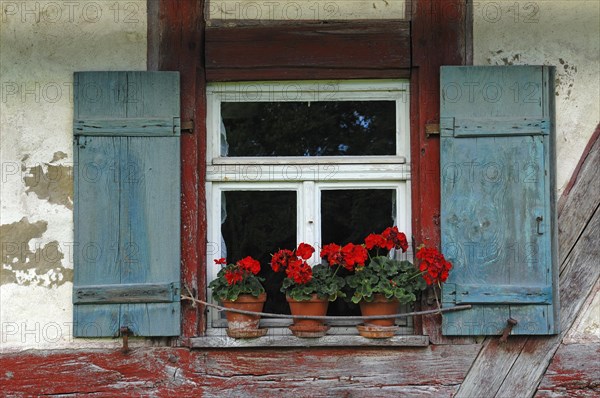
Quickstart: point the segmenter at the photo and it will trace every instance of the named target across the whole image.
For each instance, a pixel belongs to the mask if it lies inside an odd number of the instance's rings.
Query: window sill
[[[266,336],[253,339],[237,339],[224,336],[211,336],[190,338],[190,348],[246,348],[259,347],[263,348],[280,347],[341,347],[356,346],[375,347],[379,346],[392,347],[425,347],[429,345],[429,337],[418,335],[398,335],[390,338],[380,339],[370,339],[360,336],[347,335],[343,336],[328,335],[320,338],[299,338],[292,336],[281,335],[283,336]]]

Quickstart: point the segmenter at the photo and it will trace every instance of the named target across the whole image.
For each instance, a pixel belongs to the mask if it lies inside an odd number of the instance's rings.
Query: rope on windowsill
[[[462,305],[453,307],[436,309],[432,310],[418,311],[389,315],[359,316],[323,316],[301,315],[295,315],[279,314],[241,310],[237,309],[229,308],[206,302],[189,296],[181,295],[181,299],[192,301],[194,306],[197,303],[208,307],[215,308],[218,312],[226,311],[249,315],[252,315],[271,318],[298,319],[340,320],[361,320],[384,319],[388,319],[403,318],[412,316],[438,314],[438,313],[470,309],[472,305]]]

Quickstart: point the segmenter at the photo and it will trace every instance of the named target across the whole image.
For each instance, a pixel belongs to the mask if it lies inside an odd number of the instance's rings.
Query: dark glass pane
[[[396,151],[396,105],[394,101],[319,101],[315,102],[225,102],[221,104],[221,112],[229,148],[227,156],[349,156],[372,155],[394,155]]]
[[[393,211],[395,191],[390,189],[367,189],[365,190],[325,190],[321,192],[322,244],[335,243],[342,245],[349,243],[361,244],[369,233],[378,233],[393,224]],[[343,300],[337,300],[331,303],[328,311],[328,315],[360,315],[359,306]],[[345,270],[340,270],[340,275],[344,276],[348,274]]]
[[[265,312],[284,313],[289,314],[289,307],[285,299],[285,295],[279,291],[285,273],[274,273],[270,266],[271,254],[281,248],[293,249],[296,245],[296,211],[297,207],[296,192],[292,191],[228,191],[223,193],[227,215],[225,221],[222,225],[222,232],[227,251],[227,258],[230,263],[251,255],[261,263],[261,270],[260,275],[266,279],[264,284],[267,292],[267,301],[264,308]]]

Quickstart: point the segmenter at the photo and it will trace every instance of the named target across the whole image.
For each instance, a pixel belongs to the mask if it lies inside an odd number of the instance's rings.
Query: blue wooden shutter
[[[75,72],[74,100],[75,208],[74,212],[76,249],[74,253],[74,336],[82,337],[118,335],[120,327],[127,327],[137,336],[175,336],[180,334],[180,175],[179,74],[175,72]]]
[[[518,322],[511,334],[554,334],[558,332],[558,318],[556,255],[555,186],[554,181],[553,68],[544,66],[471,66],[465,67],[441,67],[441,213],[442,249],[454,266],[442,295],[443,307],[472,303],[472,309],[446,313],[443,317],[443,333],[447,335],[500,335],[510,317]]]

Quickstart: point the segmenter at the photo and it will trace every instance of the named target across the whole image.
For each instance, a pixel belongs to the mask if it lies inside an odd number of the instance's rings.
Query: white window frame
[[[207,214],[207,283],[214,279],[218,271],[213,260],[221,257],[221,196],[224,191],[296,191],[298,208],[296,230],[298,242],[307,242],[318,248],[322,246],[320,213],[321,191],[326,190],[359,189],[392,189],[396,192],[395,213],[397,227],[411,237],[409,98],[409,82],[405,80],[357,81],[300,81],[217,83],[207,85],[207,153],[206,192]],[[257,157],[222,157],[220,152],[221,102],[328,101],[359,100],[396,100],[396,154],[387,156]],[[208,320],[207,335],[222,335],[224,323],[214,310]],[[355,328],[335,328],[339,334],[355,333]],[[268,326],[284,325],[290,322],[265,321]],[[314,264],[320,262],[317,251],[309,263]],[[209,288],[208,296],[211,301],[211,292]]]

